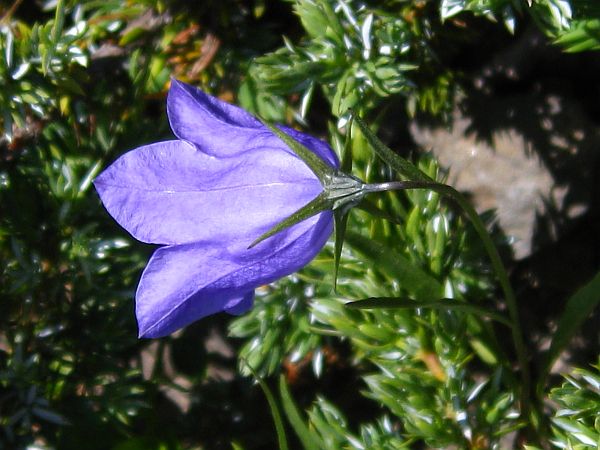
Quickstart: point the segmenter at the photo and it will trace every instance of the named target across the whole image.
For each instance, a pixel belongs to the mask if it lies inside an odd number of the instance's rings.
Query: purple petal
[[[243,109],[227,103],[209,95],[194,87],[173,79],[167,100],[167,111],[172,130],[177,137],[193,143],[202,151],[208,154],[219,157],[230,157],[262,147],[278,148],[289,153],[293,153],[284,143],[259,121]],[[325,161],[334,167],[339,167],[339,162],[333,150],[324,142],[306,134],[286,127],[281,127],[284,131],[320,156]]]
[[[232,313],[238,313],[249,301],[248,294],[254,289],[298,270],[309,262],[322,248],[332,231],[332,213],[328,211],[292,227],[288,238],[277,235],[272,237],[271,246],[261,246],[248,250],[233,246],[224,248],[207,243],[196,243],[158,248],[152,257],[142,276],[136,295],[136,311],[140,337],[158,337],[166,335],[205,316],[229,309]]]
[[[167,98],[167,112],[172,130],[178,138],[192,142],[208,154],[221,157],[234,155],[245,150],[261,146],[264,140],[269,138],[269,133],[261,123],[244,110],[217,99],[192,86],[173,79]]]
[[[254,290],[251,291],[239,299],[235,299],[231,301],[224,305],[224,311],[232,315],[240,315],[248,311],[253,306],[254,298]]]
[[[301,132],[289,127],[280,125],[279,128],[306,147],[311,150],[331,166],[336,168],[340,168],[340,162],[336,154],[327,143],[306,133]]]
[[[183,141],[169,141],[141,147],[125,154],[104,171],[94,182],[96,188],[107,210],[119,223],[137,239],[144,242],[172,245],[208,240],[213,244],[222,246],[237,242],[247,246],[263,233],[317,196],[322,190],[322,186],[307,166],[300,160],[286,152],[266,147],[243,153],[234,158],[219,159],[209,156]]]

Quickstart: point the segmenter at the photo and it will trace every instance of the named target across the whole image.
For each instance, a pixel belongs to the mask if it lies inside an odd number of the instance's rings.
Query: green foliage
[[[408,55],[412,44],[418,44],[417,36],[411,30],[411,23],[400,16],[384,10],[358,9],[358,2],[340,2],[336,7],[328,0],[302,0],[295,3],[294,9],[306,30],[307,40],[297,45],[286,39],[285,46],[273,53],[257,59],[250,72],[260,89],[279,94],[302,92],[302,104],[309,104],[315,85],[322,89],[330,102],[333,116],[343,117],[349,108],[361,110],[375,106],[381,99],[397,93],[410,93],[413,89],[407,73],[415,69],[420,61]]]
[[[248,364],[260,374],[268,375],[280,370],[282,362],[288,359],[291,364],[297,363],[307,356],[311,359],[317,373],[322,372],[322,360],[323,356],[319,351],[322,341],[321,337],[313,332],[307,312],[307,306],[306,299],[310,299],[314,295],[315,285],[292,275],[284,280],[274,288],[270,286],[262,288],[257,291],[257,307],[232,322],[230,326],[230,336],[245,338],[246,342],[240,350],[240,359],[248,361]],[[251,375],[247,367],[242,363],[239,368],[245,375]]]
[[[600,5],[596,2],[592,0],[574,0],[571,2],[573,10],[573,18],[568,27],[556,35],[556,43],[569,52],[578,52],[596,50],[600,49]]]
[[[275,353],[287,361],[322,361],[321,349],[340,345],[335,338],[349,340],[356,362],[356,371],[367,387],[365,395],[384,407],[392,428],[405,438],[377,448],[419,441],[435,447],[499,448],[502,438],[527,425],[529,418],[520,415],[517,399],[520,390],[507,358],[508,350],[497,340],[498,330],[474,310],[417,308],[423,303],[416,300],[414,309],[351,310],[343,304],[349,300],[365,298],[401,298],[404,308],[413,299],[429,301],[446,296],[465,300],[474,306],[493,295],[492,283],[483,268],[481,248],[474,244],[474,232],[442,204],[438,195],[424,190],[384,195],[367,208],[392,222],[353,211],[345,235],[345,245],[339,268],[337,293],[329,270],[335,253],[331,247],[298,276],[309,294],[304,299],[311,304],[305,320],[321,338],[307,333],[306,340],[314,339],[314,346],[298,352],[298,345],[285,338],[280,342],[271,337],[265,347],[257,345],[265,338],[246,333],[255,355]],[[384,2],[377,8],[360,8],[360,2],[330,2],[314,0],[294,2],[295,10],[307,34],[298,42],[287,39],[283,48],[257,60],[250,72],[259,90],[281,95],[299,93],[298,109],[301,117],[306,117],[316,87],[322,90],[343,132],[349,107],[367,114],[388,99],[404,97],[409,115],[419,109],[436,113],[445,109],[456,79],[444,71],[430,42],[447,33],[453,18],[469,13],[502,22],[512,33],[528,15],[547,35],[561,36],[571,30],[582,7],[563,1],[538,1],[528,5],[511,1],[443,1],[437,11],[418,2],[403,2],[401,7]],[[313,408],[325,407],[331,415],[313,412],[309,421],[328,448],[351,448],[355,438],[338,409],[320,399]],[[355,173],[365,181],[387,181],[384,165],[373,160],[361,135],[354,137]],[[401,50],[386,56],[386,68],[399,68],[392,78],[405,85],[401,89],[378,89],[380,72],[372,71],[370,61],[382,56],[378,51],[390,44],[380,30],[384,29],[395,35],[392,48]],[[263,321],[264,334],[290,327],[290,319],[280,312]],[[433,78],[446,87],[430,104]],[[265,308],[257,301],[254,317],[267,317]],[[414,179],[401,163],[397,168],[407,179]],[[438,176],[434,165],[424,166],[431,176]],[[476,379],[470,379],[474,367],[483,368]],[[291,284],[284,280],[277,284],[285,292]],[[380,142],[369,142],[375,150],[386,147]],[[244,318],[235,320],[231,330],[239,331],[236,324],[245,322]],[[316,375],[322,374],[322,366],[317,364]],[[430,39],[425,44],[420,38],[425,34]],[[435,20],[445,20],[442,28]]]
[[[596,50],[600,50],[600,19],[590,19],[592,20],[575,21],[569,29],[569,30],[562,33],[556,38],[556,43],[564,47],[566,51],[573,52]]]
[[[0,25],[0,46],[3,56],[0,60],[0,101],[3,106],[1,139],[5,142],[12,142],[15,129],[35,128],[35,121],[39,120],[58,107],[62,99],[69,95],[78,95],[83,93],[80,82],[85,75],[83,69],[88,63],[89,59],[83,49],[76,44],[86,31],[85,23],[78,23],[61,33],[62,28],[56,20],[51,20],[43,26],[37,24],[31,27],[21,22],[4,23]],[[66,107],[63,100],[60,108]]]
[[[290,318],[298,314],[270,313],[271,304],[284,305],[279,295],[288,296],[293,282],[282,280],[271,296],[259,298],[252,314],[253,318],[244,317],[234,320],[231,330],[239,336],[240,325],[252,323],[264,329],[265,335],[249,342],[241,354],[258,362],[276,355],[288,355],[291,361],[300,361],[302,355],[309,355],[313,361],[323,361],[318,356],[326,341],[328,346],[337,345],[332,339],[338,336],[349,339],[356,357],[361,361],[359,373],[368,388],[366,395],[387,408],[399,422],[391,426],[401,429],[406,438],[423,440],[433,446],[445,446],[458,443],[474,445],[485,437],[490,445],[519,425],[514,392],[507,388],[511,382],[511,374],[502,368],[503,354],[491,335],[488,321],[449,309],[440,311],[414,308],[409,310],[383,309],[369,311],[349,309],[343,305],[348,300],[368,297],[401,296],[429,299],[444,286],[447,295],[477,299],[482,293],[477,284],[471,290],[460,292],[458,286],[466,284],[465,273],[474,270],[455,248],[461,241],[461,222],[442,204],[438,195],[413,190],[400,198],[389,193],[388,211],[407,218],[419,211],[419,225],[388,226],[382,222],[377,224],[366,216],[350,217],[345,249],[340,265],[337,295],[333,295],[332,248],[299,275],[300,280],[314,284],[304,297],[304,301],[310,301],[310,312],[304,320],[315,325],[309,329],[321,335],[309,334],[298,342],[313,343],[313,347],[295,348],[289,334],[282,340],[272,337],[275,331],[290,329]],[[469,380],[469,365],[479,358],[481,364],[491,364],[486,377]],[[433,234],[433,228],[442,222],[453,234]],[[434,178],[438,169],[431,161],[421,165]],[[402,252],[396,255],[388,249],[392,240]],[[387,246],[387,252],[377,251],[377,245]],[[427,256],[439,253],[440,261]],[[485,280],[485,275],[478,273],[478,280]],[[319,363],[315,369],[319,375],[322,369]],[[370,241],[361,237],[363,233],[371,237]],[[302,289],[296,288],[296,295],[301,295]],[[261,339],[262,345],[251,344]],[[348,434],[344,439],[352,439],[352,433]],[[371,429],[365,422],[362,429]],[[364,261],[378,261],[372,265]]]
[[[373,448],[393,450],[407,448],[407,443],[394,428],[389,418],[385,416],[371,423],[361,425],[357,433],[352,433],[345,416],[334,405],[322,398],[318,398],[308,413],[308,419],[313,431],[321,440],[323,449],[364,449]]]
[[[514,32],[518,17],[523,13],[523,2],[510,0],[442,0],[440,7],[440,17],[445,20],[467,11],[477,15],[483,16],[495,21],[503,22],[506,27],[509,31]]]
[[[539,28],[555,39],[555,42],[569,52],[577,52],[595,50],[600,49],[600,7],[595,0],[528,0],[527,3],[511,0],[442,0],[440,14],[443,19],[450,18],[467,11],[495,20],[503,22],[509,31],[514,32],[517,25],[528,14]]]
[[[576,369],[572,375],[566,376],[566,380],[561,387],[557,387],[550,392],[550,398],[556,405],[556,410],[553,419],[553,430],[554,436],[551,443],[557,448],[580,450],[597,447],[600,442],[600,422],[598,416],[600,409],[600,364],[593,366],[593,370]]]
[[[184,448],[172,439],[177,431],[151,425],[171,415],[166,409],[153,409],[166,385],[165,377],[142,375],[142,352],[149,343],[137,341],[132,302],[135,286],[151,249],[134,242],[113,223],[101,206],[91,186],[92,179],[119,154],[138,145],[169,136],[164,109],[167,80],[173,73],[224,91],[239,83],[241,69],[231,70],[229,78],[220,85],[209,80],[237,64],[231,55],[244,49],[223,45],[221,58],[210,52],[204,56],[208,71],[189,66],[209,37],[198,29],[199,16],[188,16],[157,1],[131,3],[119,1],[78,3],[60,0],[41,9],[16,3],[9,9],[0,9],[0,261],[0,322],[0,448],[14,449],[31,448],[89,449]],[[234,421],[231,417],[214,419]]]

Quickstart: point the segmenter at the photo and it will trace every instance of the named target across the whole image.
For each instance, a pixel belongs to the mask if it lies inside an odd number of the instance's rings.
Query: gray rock
[[[487,97],[478,104],[469,97],[468,115],[456,109],[449,127],[427,125],[414,121],[410,127],[412,137],[419,146],[434,153],[442,165],[449,170],[449,183],[458,189],[470,193],[478,213],[495,208],[500,227],[511,240],[515,258],[520,259],[527,257],[541,245],[556,239],[565,225],[588,210],[597,150],[600,142],[598,129],[585,120],[585,114],[574,104],[557,95],[534,94],[498,99]]]

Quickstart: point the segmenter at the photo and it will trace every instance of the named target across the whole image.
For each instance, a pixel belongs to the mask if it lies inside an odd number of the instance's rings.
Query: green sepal
[[[326,184],[328,179],[332,177],[336,174],[337,170],[324,162],[320,157],[303,145],[275,126],[264,121],[261,122],[281,139],[299,158],[307,164],[307,165],[320,181],[322,185]]]
[[[388,147],[370,130],[366,124],[355,112],[351,111],[353,117],[367,141],[372,147],[375,152],[381,159],[395,170],[403,177],[411,181],[434,182],[434,180],[420,170],[410,162],[400,156]]]
[[[410,309],[423,308],[447,310],[456,310],[490,318],[509,327],[512,327],[510,320],[498,313],[460,300],[447,298],[431,301],[419,301],[410,299],[395,297],[374,297],[346,303],[345,306],[352,309],[376,309],[380,308],[391,309]]]
[[[323,211],[327,210],[348,212],[350,208],[354,206],[361,200],[365,193],[364,184],[359,180],[339,172],[328,178],[323,190],[317,197],[285,219],[274,226],[268,231],[255,240],[248,248],[252,248],[259,243],[279,232],[313,216]]]
[[[337,281],[340,261],[343,245],[347,225],[349,212],[345,207],[334,211],[334,229],[335,233],[334,254],[334,280],[333,278],[334,292],[337,288]]]
[[[313,200],[273,227],[254,241],[248,248],[252,248],[264,240],[283,230],[326,210],[335,211],[336,241],[336,250],[340,256],[347,220],[347,214],[350,208],[358,203],[366,192],[364,183],[358,179],[326,164],[320,157],[281,130],[263,121],[266,126],[292,149],[296,155],[306,163],[319,179],[323,187],[323,192]],[[351,157],[349,131],[346,138],[344,156],[342,166],[351,168],[352,164]],[[336,279],[340,258],[336,259],[335,271]],[[341,242],[337,241],[338,234],[341,238]],[[352,121],[348,125],[352,127]]]
[[[333,205],[333,201],[328,197],[324,190],[317,197],[285,219],[277,224],[254,241],[248,248],[249,249],[255,246],[264,240],[279,232],[313,216],[327,209],[332,209]]]

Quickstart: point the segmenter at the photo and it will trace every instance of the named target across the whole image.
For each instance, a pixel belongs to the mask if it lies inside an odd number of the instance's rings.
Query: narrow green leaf
[[[297,407],[295,404],[283,375],[281,375],[279,380],[280,394],[281,395],[283,408],[288,419],[291,425],[301,442],[303,447],[307,450],[317,450],[325,448],[315,435],[310,433],[310,431],[303,420]]]
[[[346,132],[344,146],[344,151],[342,156],[341,167],[341,171],[349,175],[352,171],[353,160],[352,149],[352,136],[353,116],[351,116],[346,124]]]
[[[8,109],[4,109],[2,113],[2,117],[4,122],[3,125],[4,128],[3,133],[3,137],[7,138],[9,142],[12,141],[13,135],[13,119],[11,114],[9,110]]]
[[[279,450],[288,450],[287,440],[282,418],[280,411],[274,396],[264,380],[244,358],[240,358],[240,360],[250,371],[259,384],[267,400],[275,425],[278,438]]]
[[[14,48],[14,35],[12,31],[8,26],[5,32],[6,33],[5,47],[5,59],[6,67],[10,69],[13,64]]]
[[[581,288],[572,296],[568,300],[564,312],[560,318],[549,349],[545,357],[540,376],[538,388],[539,390],[543,389],[547,376],[553,364],[563,350],[569,343],[572,337],[579,331],[582,324],[589,316],[600,301],[600,271],[591,281]]]
[[[337,281],[340,261],[348,218],[349,211],[346,211],[343,207],[334,211],[335,242],[334,251],[334,292],[337,288]]]
[[[308,166],[324,185],[325,179],[335,174],[336,170],[327,164],[318,156],[313,152],[278,128],[264,121],[261,122],[266,126],[284,142],[301,160],[305,162]]]
[[[319,4],[328,20],[328,24],[335,38],[340,46],[343,44],[344,29],[343,29],[339,19],[335,13],[333,8],[328,0],[320,0]]]
[[[58,0],[56,7],[55,18],[50,31],[50,42],[42,56],[43,63],[42,66],[44,74],[48,73],[52,59],[54,55],[56,46],[58,43],[63,28],[65,15],[65,7],[64,0]]]
[[[332,200],[328,199],[326,193],[322,192],[320,195],[285,219],[277,224],[258,238],[248,247],[249,249],[255,246],[264,240],[274,235],[282,230],[292,226],[325,210],[331,209],[333,204]]]
[[[443,289],[440,283],[432,276],[417,266],[404,256],[385,245],[367,238],[359,234],[353,232],[347,231],[345,237],[346,242],[356,251],[369,259],[371,264],[391,278],[396,279],[400,286],[416,298],[421,300],[433,298],[439,298],[443,296]]]
[[[60,79],[53,80],[54,83],[60,88],[68,91],[73,94],[78,95],[85,96],[86,94],[79,84],[74,80],[65,76],[64,78]]]
[[[77,190],[76,195],[78,198],[83,197],[88,189],[91,185],[93,180],[96,176],[100,170],[102,166],[102,161],[99,160],[90,168],[81,181]]]
[[[302,118],[306,118],[309,109],[312,101],[314,92],[315,84],[311,82],[308,87],[305,91],[302,97],[301,103],[300,114]]]
[[[498,353],[497,348],[492,348],[497,346],[490,347],[490,342],[475,337],[468,340],[472,349],[475,353],[482,361],[491,366],[496,366],[498,363]]]
[[[555,43],[563,47],[568,52],[576,52],[596,50],[600,49],[600,19],[588,19],[584,20],[577,20],[572,22],[569,30],[562,32],[559,37],[555,41]]]
[[[374,217],[385,220],[398,225],[402,225],[403,223],[382,209],[377,206],[376,204],[365,197],[361,201],[356,207],[357,208],[364,211],[368,213]]]
[[[451,17],[458,14],[463,11],[466,7],[465,2],[461,0],[442,0],[440,7],[440,17],[442,22]]]
[[[440,300],[430,301],[420,301],[395,297],[381,297],[377,298],[368,298],[363,300],[346,303],[345,306],[354,309],[368,309],[387,308],[408,309],[423,308],[447,310],[455,310],[486,317],[510,327],[512,326],[510,320],[498,313],[476,305],[471,304],[455,299],[451,299],[445,298]]]
[[[65,13],[65,4],[64,0],[58,0],[56,7],[55,17],[51,32],[51,40],[54,45],[57,44],[64,25]]]
[[[353,111],[352,114],[362,133],[375,152],[382,160],[388,164],[402,176],[412,181],[431,182],[435,181],[418,169],[415,165],[400,156],[388,147],[371,131],[363,120]]]
[[[119,46],[125,46],[133,42],[138,39],[142,36],[148,33],[147,29],[141,26],[137,27],[132,28],[124,34],[123,34],[118,43]]]

